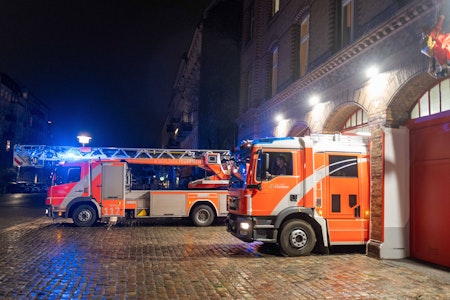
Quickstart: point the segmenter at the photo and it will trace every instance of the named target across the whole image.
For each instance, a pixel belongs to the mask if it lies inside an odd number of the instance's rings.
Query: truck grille
[[[239,206],[239,198],[237,197],[232,196],[228,196],[228,210],[237,210]]]

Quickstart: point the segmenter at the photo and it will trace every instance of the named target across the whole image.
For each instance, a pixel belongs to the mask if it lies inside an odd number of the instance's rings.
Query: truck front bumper
[[[228,214],[225,222],[227,227],[227,231],[231,233],[234,236],[245,242],[254,242],[253,235],[253,221],[251,217],[241,216],[236,215],[232,214]]]
[[[54,208],[51,206],[47,206],[45,210],[45,215],[50,218],[53,219],[61,218],[65,218],[65,215],[66,211],[64,210],[58,210]]]

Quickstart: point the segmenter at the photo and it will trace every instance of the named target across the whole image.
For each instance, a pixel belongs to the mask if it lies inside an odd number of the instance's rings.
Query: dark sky
[[[173,85],[182,55],[188,50],[196,26],[201,20],[204,10],[212,0],[125,0],[119,1],[107,0],[0,0],[0,70],[14,79],[20,86],[25,87],[49,107],[50,119],[53,123],[53,145],[77,145],[76,136],[84,131],[92,136],[92,146],[140,147],[160,147],[160,132],[167,112]]]

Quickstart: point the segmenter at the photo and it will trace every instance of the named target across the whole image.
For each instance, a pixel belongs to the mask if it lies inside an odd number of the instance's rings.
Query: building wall
[[[48,144],[50,134],[48,124],[48,109],[44,103],[37,98],[31,93],[23,89],[12,79],[6,74],[0,73],[0,143],[1,163],[5,166],[10,166],[12,161],[12,152],[15,144]]]
[[[168,115],[162,131],[162,146],[172,148],[187,148],[228,149],[236,145],[236,125],[235,120],[239,106],[239,65],[240,57],[242,0],[217,0],[211,2],[210,6],[206,9],[203,18],[197,27],[192,40],[191,45],[180,65],[178,74],[174,84],[174,91]]]
[[[246,32],[243,36],[244,44],[241,59],[240,110],[238,140],[274,136],[283,136],[298,132],[300,127],[307,127],[312,133],[340,133],[346,121],[355,110],[362,108],[368,115],[368,125],[371,135],[371,227],[368,254],[381,258],[380,250],[383,246],[384,257],[389,257],[390,249],[398,246],[385,237],[385,221],[391,214],[384,214],[385,201],[391,201],[387,207],[397,207],[393,202],[397,201],[402,209],[408,209],[405,198],[404,188],[410,185],[406,176],[400,176],[401,181],[389,189],[401,188],[403,192],[401,199],[384,198],[384,135],[388,127],[398,127],[408,120],[410,111],[420,95],[436,81],[428,73],[428,59],[420,53],[419,45],[422,25],[433,25],[440,1],[427,0],[395,1],[373,1],[355,0],[350,2],[353,6],[353,31],[351,44],[342,45],[340,41],[341,2],[328,0],[306,1],[280,1],[280,11],[273,17],[267,14],[272,1],[246,0],[244,6],[243,29],[249,28],[247,22],[253,18],[247,15],[254,10],[256,25],[254,38],[246,41]],[[298,25],[307,14],[310,18],[308,72],[302,77],[295,70],[298,63]],[[269,92],[271,66],[268,57],[274,44],[279,47],[278,91],[273,97]],[[366,77],[365,72],[370,65],[377,65],[381,72],[375,77]],[[248,99],[247,89],[249,85],[246,75],[253,69],[252,96]],[[313,106],[308,102],[312,95],[317,95],[321,101]],[[285,117],[281,124],[275,121],[274,116],[280,113]],[[396,257],[408,254],[407,248],[402,254],[391,254]],[[401,228],[398,232],[406,232],[406,228]],[[397,222],[386,222],[397,226]]]

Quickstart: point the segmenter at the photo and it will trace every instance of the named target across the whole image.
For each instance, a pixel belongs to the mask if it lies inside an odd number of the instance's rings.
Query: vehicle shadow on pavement
[[[114,224],[110,224],[106,222],[97,222],[91,227],[104,227],[106,228],[114,226],[115,227],[151,227],[155,226],[174,227],[178,226],[187,227],[196,227],[190,219],[186,218],[160,218],[162,219],[154,218],[148,219],[139,219],[125,220],[121,220]],[[78,227],[70,220],[57,220],[47,225],[49,226],[58,225],[56,226],[71,227]],[[225,226],[224,218],[218,218],[208,227],[220,227]]]
[[[366,254],[366,245],[349,245],[345,246],[339,245],[341,246],[336,246],[330,247],[329,255],[350,254]],[[255,248],[259,253],[267,255],[280,256],[286,256],[281,250],[277,244],[271,244],[261,243]],[[312,252],[313,255],[319,255],[323,253]]]

